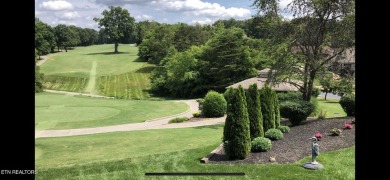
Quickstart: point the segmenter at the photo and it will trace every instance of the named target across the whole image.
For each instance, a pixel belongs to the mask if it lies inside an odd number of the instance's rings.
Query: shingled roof
[[[264,78],[254,77],[253,78],[247,79],[229,86],[227,88],[233,87],[234,88],[238,88],[239,84],[240,85],[244,88],[242,89],[248,89],[249,87],[249,85],[256,83],[259,89],[260,89],[264,86],[267,79],[268,78]],[[273,90],[278,91],[298,91],[298,88],[288,83],[281,83],[271,87]]]

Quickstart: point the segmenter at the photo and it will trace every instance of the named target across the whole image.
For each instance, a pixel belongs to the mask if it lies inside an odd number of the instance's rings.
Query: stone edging
[[[218,147],[211,152],[205,157],[200,160],[201,163],[208,163],[209,159],[211,158],[223,148],[223,144],[220,144]]]

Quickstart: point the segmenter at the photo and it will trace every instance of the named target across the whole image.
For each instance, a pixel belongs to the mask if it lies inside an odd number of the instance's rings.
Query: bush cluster
[[[285,101],[280,104],[280,113],[282,117],[287,118],[288,118],[292,125],[298,125],[303,121],[313,112],[314,108],[313,104],[309,103],[311,102],[303,101]]]
[[[282,138],[283,138],[283,133],[278,129],[270,129],[266,131],[265,136],[265,137],[270,139],[271,140],[278,140]]]
[[[290,130],[291,129],[287,126],[280,126],[276,129],[278,129],[283,133],[288,133]]]
[[[263,137],[258,137],[254,139],[251,144],[252,144],[251,151],[254,152],[265,152],[270,150],[272,146],[271,140],[267,138]]]

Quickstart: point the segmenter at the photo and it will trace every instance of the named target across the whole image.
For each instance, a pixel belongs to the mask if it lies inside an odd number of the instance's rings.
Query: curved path
[[[44,130],[35,132],[35,138],[50,137],[58,137],[69,136],[82,135],[102,133],[124,131],[146,130],[155,129],[180,128],[194,127],[212,125],[217,124],[221,124],[225,122],[226,116],[218,118],[204,118],[200,121],[168,124],[168,121],[176,117],[193,117],[192,113],[198,111],[198,103],[193,99],[191,100],[180,100],[180,102],[186,102],[191,108],[185,112],[178,114],[146,121],[142,123],[135,123],[119,125],[101,127],[91,128],[71,129],[61,130]]]

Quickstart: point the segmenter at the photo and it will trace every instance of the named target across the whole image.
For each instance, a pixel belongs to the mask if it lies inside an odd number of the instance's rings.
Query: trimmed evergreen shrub
[[[280,104],[280,112],[282,117],[287,118],[288,118],[291,124],[295,126],[295,125],[299,125],[302,121],[305,121],[308,116],[313,112],[314,108],[313,104],[309,103],[311,102],[303,101],[286,101],[281,103]]]
[[[241,86],[237,89],[230,89],[227,96],[228,98],[227,117],[225,123],[223,135],[223,142],[224,150],[229,159],[245,159],[249,155],[251,148],[251,144],[249,122],[248,113],[246,103],[245,93]]]
[[[347,95],[346,95],[342,97],[341,98],[339,102],[339,103],[343,109],[347,114],[349,116],[355,116],[355,95],[351,94]]]
[[[261,104],[261,109],[263,117],[263,128],[265,133],[268,129],[276,128],[275,127],[275,118],[274,105],[274,101],[272,97],[272,90],[270,87],[266,86],[264,86],[261,90],[260,94]]]
[[[283,133],[278,129],[270,129],[266,131],[265,136],[265,137],[270,139],[271,140],[278,140],[282,138],[283,138]]]
[[[227,107],[227,103],[225,99],[222,94],[220,94],[217,92],[213,91],[209,91],[206,95],[204,99],[202,110],[202,115],[204,115],[206,117],[219,117],[224,116]]]
[[[246,94],[246,100],[248,108],[248,113],[250,125],[250,135],[252,140],[257,137],[264,137],[263,124],[261,108],[260,101],[260,96],[259,91],[257,87],[257,84],[253,84],[249,86],[248,91]]]
[[[303,95],[302,94],[301,92],[289,92],[285,93],[277,93],[278,98],[279,102],[288,101],[293,101],[302,100]]]
[[[274,102],[274,106],[275,120],[275,128],[278,128],[280,125],[280,113],[279,102],[276,91],[272,90],[272,98]]]
[[[287,126],[280,126],[276,129],[278,129],[283,133],[288,133],[290,130],[291,129]]]
[[[254,139],[251,144],[252,144],[252,146],[251,151],[254,152],[265,152],[270,150],[272,146],[272,143],[270,139],[263,137],[258,137]]]

